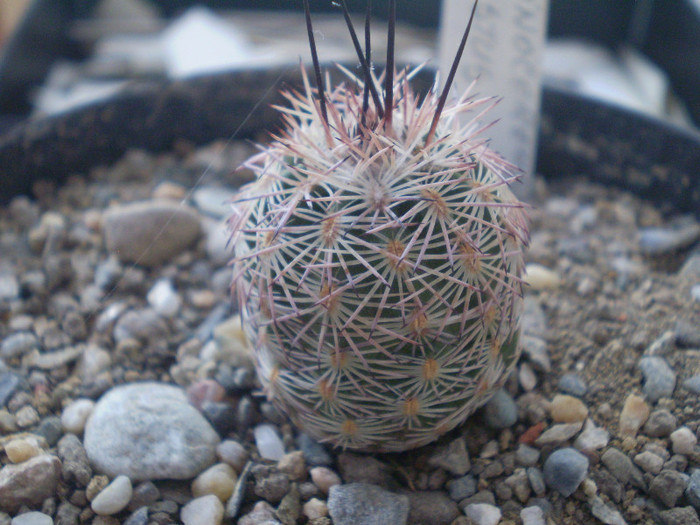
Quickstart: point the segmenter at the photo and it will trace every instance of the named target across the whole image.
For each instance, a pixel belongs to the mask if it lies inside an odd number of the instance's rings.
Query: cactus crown
[[[369,37],[363,55],[344,4],[340,2],[363,68],[363,80],[346,71],[349,81],[325,92],[313,38],[307,0],[305,6],[317,86],[313,90],[302,68],[304,91],[285,93],[289,106],[278,108],[284,116],[285,128],[247,164],[257,173],[257,179],[242,190],[230,221],[234,250],[234,285],[247,334],[255,345],[259,376],[270,399],[313,437],[344,447],[383,451],[401,450],[428,443],[460,423],[500,385],[517,358],[524,247],[529,236],[522,206],[507,188],[513,168],[479,141],[477,120],[460,127],[456,117],[463,112],[488,109],[490,99],[463,98],[446,106],[450,77],[440,98],[434,90],[421,100],[408,85],[414,71],[393,72],[393,32],[396,4],[390,1],[388,66],[383,77],[375,78],[369,65]],[[380,100],[377,86],[383,79],[385,87],[384,100]]]

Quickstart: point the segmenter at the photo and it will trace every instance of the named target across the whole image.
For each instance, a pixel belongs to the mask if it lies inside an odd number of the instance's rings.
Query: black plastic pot
[[[112,99],[59,116],[21,124],[0,138],[0,172],[3,178],[1,198],[4,202],[16,194],[29,193],[37,180],[48,179],[61,183],[70,174],[88,171],[91,167],[112,163],[131,147],[165,151],[181,138],[199,145],[220,138],[250,138],[265,130],[274,130],[280,116],[269,104],[280,102],[279,89],[284,85],[299,85],[300,75],[296,65],[285,68],[237,72],[207,76],[176,82],[156,82],[133,86]],[[693,213],[700,217],[700,134],[667,125],[655,119],[597,101],[546,87],[543,94],[542,121],[539,141],[538,172],[551,179],[580,175],[598,181],[623,187],[655,202],[664,210],[677,213]],[[416,90],[425,90],[432,84],[433,73],[425,69],[415,81]]]

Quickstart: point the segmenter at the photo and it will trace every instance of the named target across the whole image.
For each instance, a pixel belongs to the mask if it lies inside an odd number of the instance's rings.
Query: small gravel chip
[[[207,495],[195,499],[191,501],[182,508],[180,514],[180,518],[184,525],[218,525],[222,523],[224,513],[224,509],[223,505],[217,496],[213,495]]]
[[[567,395],[558,394],[553,399],[550,405],[550,413],[553,420],[557,423],[571,423],[584,421],[588,415],[588,408],[578,398]]]
[[[540,447],[547,445],[553,445],[557,446],[562,444],[570,439],[580,431],[583,425],[583,422],[575,422],[573,423],[563,423],[554,425],[541,434],[535,441],[535,444]]]
[[[465,514],[477,525],[497,525],[501,519],[502,514],[500,509],[493,505],[486,503],[471,503],[466,506],[464,510]]]
[[[95,406],[95,402],[90,399],[77,399],[65,407],[61,415],[61,423],[65,432],[72,433],[78,435],[82,435],[85,425]]]
[[[668,398],[672,396],[675,387],[676,379],[676,375],[664,358],[656,356],[648,356],[641,358],[638,365],[644,377],[643,391],[649,401],[655,402],[664,397]]]
[[[669,436],[677,427],[677,419],[671,412],[665,409],[654,410],[650,415],[649,418],[644,426],[644,432],[647,436],[655,438],[661,438]]]
[[[33,511],[16,516],[12,520],[11,525],[53,525],[54,523],[53,519],[48,515],[41,512]]]
[[[516,403],[510,395],[503,389],[499,389],[485,405],[484,410],[485,421],[488,426],[495,429],[502,429],[511,427],[516,423],[518,414]]]
[[[328,508],[325,501],[323,501],[317,498],[313,498],[306,502],[303,506],[303,513],[309,520],[313,520],[317,519],[322,518],[328,515]]]
[[[674,431],[669,435],[672,443],[672,451],[677,454],[690,455],[693,453],[697,444],[697,438],[693,432],[687,427],[683,426]]]
[[[24,438],[18,438],[6,443],[4,448],[8,458],[11,463],[21,463],[44,452],[34,439]]]
[[[564,374],[559,380],[558,389],[563,393],[578,397],[584,397],[588,389],[586,383],[577,374],[571,373]]]
[[[573,448],[566,448],[554,451],[546,460],[544,466],[544,479],[546,484],[552,489],[567,497],[574,493],[578,487],[585,478],[588,472],[589,462],[588,458]]]
[[[649,494],[656,499],[668,507],[674,507],[679,500],[683,495],[689,483],[689,476],[674,470],[662,470],[651,482],[649,486]]]
[[[254,436],[257,448],[261,456],[265,459],[276,461],[279,461],[285,454],[284,446],[281,439],[278,434],[277,430],[273,425],[267,424],[259,424],[254,429]]]
[[[279,471],[288,475],[291,481],[303,481],[306,477],[307,473],[306,464],[303,453],[302,451],[294,451],[287,454],[279,460],[277,467]]]
[[[642,426],[648,419],[650,412],[650,408],[641,396],[630,394],[626,399],[620,415],[619,426],[621,436],[626,437],[634,437]]]
[[[248,453],[242,445],[238,441],[232,440],[223,440],[216,448],[217,457],[223,462],[228,464],[240,473],[243,469],[249,457]]]
[[[212,494],[218,497],[222,502],[226,502],[233,492],[236,484],[237,476],[232,467],[224,463],[219,463],[207,469],[198,475],[192,483],[191,487],[192,493],[195,498]]]
[[[343,485],[336,485],[331,488],[327,503],[330,516],[333,521],[334,525],[382,525],[386,524],[399,525],[406,525],[409,511],[409,498],[405,495],[394,494],[378,486],[362,483],[352,483]]]
[[[332,470],[326,467],[321,466],[315,467],[310,470],[311,479],[323,494],[328,494],[332,486],[340,485],[342,482],[339,476]]]
[[[634,463],[647,472],[654,474],[657,474],[663,469],[664,459],[649,451],[644,451],[634,456]]]
[[[601,456],[601,460],[615,478],[623,484],[629,483],[638,488],[646,489],[646,484],[641,472],[634,465],[629,457],[617,448],[611,447]]]
[[[627,523],[619,512],[605,504],[601,498],[595,495],[590,501],[591,512],[598,520],[607,525],[627,525]]]
[[[446,485],[450,496],[454,501],[459,501],[472,496],[477,492],[477,481],[475,477],[469,473],[464,476],[448,481]]]
[[[700,519],[696,511],[693,507],[687,506],[685,507],[679,507],[659,512],[659,521],[660,525],[700,525]]]
[[[539,264],[531,263],[526,265],[525,278],[526,282],[529,286],[529,289],[536,291],[557,289],[561,283],[561,279],[557,273]]]
[[[539,459],[540,455],[540,451],[537,449],[521,443],[516,450],[515,457],[517,464],[527,467],[534,466]]]
[[[582,431],[576,439],[574,443],[574,447],[581,451],[591,451],[604,448],[608,443],[610,439],[610,434],[605,428],[596,426],[588,420],[587,420]]]
[[[526,507],[521,510],[520,515],[523,525],[546,525],[544,514],[541,508],[535,505],[531,505],[533,506]]]
[[[133,491],[130,479],[127,476],[119,475],[114,480],[95,496],[91,503],[91,508],[96,514],[104,516],[109,516],[117,513],[126,508],[131,498]]]

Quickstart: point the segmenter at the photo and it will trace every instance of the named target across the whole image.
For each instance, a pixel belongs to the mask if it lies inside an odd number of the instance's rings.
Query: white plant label
[[[525,172],[523,183],[514,185],[513,190],[522,198],[528,198],[532,190],[540,107],[541,79],[541,67],[548,11],[548,0],[480,0],[475,18],[453,88],[455,94],[465,90],[474,78],[478,78],[474,94],[502,97],[501,102],[484,118],[501,121],[486,132],[493,148]],[[474,0],[443,0],[439,47],[439,54],[441,77],[445,79],[455,55]]]

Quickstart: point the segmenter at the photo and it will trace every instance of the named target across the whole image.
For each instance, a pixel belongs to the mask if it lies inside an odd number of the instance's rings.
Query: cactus
[[[268,398],[298,426],[316,439],[345,448],[373,451],[398,451],[424,445],[457,426],[501,386],[519,356],[519,319],[522,308],[523,251],[529,237],[524,208],[508,189],[515,170],[479,139],[478,119],[460,127],[458,114],[488,109],[490,100],[464,97],[446,106],[450,78],[439,98],[435,89],[421,100],[410,88],[411,72],[393,73],[393,57],[383,77],[377,80],[369,67],[369,49],[362,54],[348,16],[344,11],[364,71],[361,79],[346,72],[349,80],[325,92],[317,59],[307,2],[306,11],[317,86],[314,90],[302,69],[304,92],[286,92],[289,105],[281,108],[286,127],[246,164],[257,173],[256,180],[241,190],[230,221],[234,251],[234,286],[246,334],[254,345],[259,376]],[[391,15],[389,57],[393,56],[393,19]],[[386,93],[381,101],[376,86],[383,80]]]

